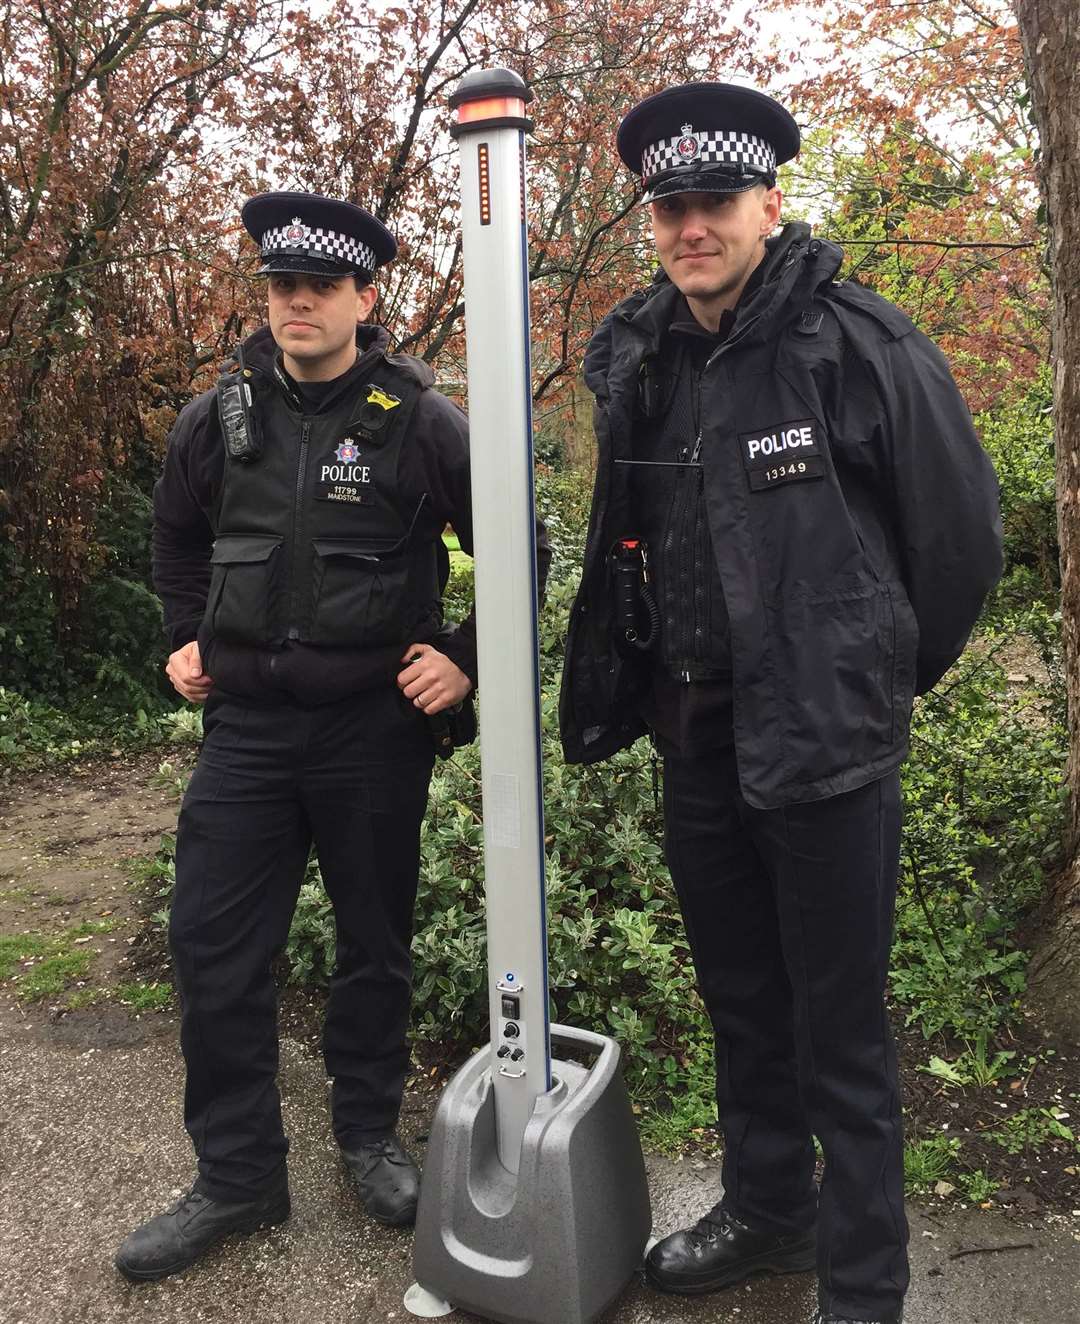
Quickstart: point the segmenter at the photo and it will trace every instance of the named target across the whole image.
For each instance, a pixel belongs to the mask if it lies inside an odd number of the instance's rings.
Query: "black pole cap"
[[[475,100],[502,97],[520,98],[527,103],[533,99],[534,93],[517,73],[502,67],[496,67],[491,69],[477,70],[465,75],[449,99],[450,108],[455,108],[464,102]]]

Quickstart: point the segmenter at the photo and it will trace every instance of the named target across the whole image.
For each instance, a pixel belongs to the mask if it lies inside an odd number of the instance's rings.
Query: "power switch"
[[[503,1017],[513,1020],[520,1020],[520,999],[512,995],[503,994],[501,998],[501,1013]]]

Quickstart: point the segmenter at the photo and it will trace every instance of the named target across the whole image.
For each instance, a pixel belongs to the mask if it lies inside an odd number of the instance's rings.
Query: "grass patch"
[[[82,922],[69,930],[65,936],[74,940],[112,932],[118,927],[118,921],[113,917],[99,920]]]
[[[29,1002],[57,996],[68,984],[87,977],[94,951],[77,949],[95,936],[113,931],[119,923],[115,918],[80,923],[60,935],[49,937],[32,933],[0,935],[0,980],[13,980],[16,985],[16,995],[20,1000]]]
[[[0,981],[12,978],[22,962],[43,956],[50,948],[50,941],[34,934],[26,933],[13,935],[0,935]]]
[[[137,1011],[157,1011],[166,1008],[172,1000],[173,991],[170,983],[155,981],[151,982],[138,981],[118,985],[116,990],[117,996],[121,1002]]]
[[[960,1139],[939,1135],[905,1144],[904,1153],[905,1191],[909,1194],[919,1194],[928,1192],[940,1181],[953,1177],[961,1145]]]
[[[175,879],[175,871],[173,854],[175,847],[175,837],[167,834],[162,840],[161,846],[155,855],[131,857],[123,862],[123,867],[134,887],[145,889],[155,896],[168,896],[171,892]]]
[[[715,1098],[696,1093],[672,1098],[668,1104],[642,1106],[638,1124],[642,1145],[646,1150],[677,1156],[690,1147],[714,1148],[717,1140]]]
[[[22,1001],[35,1001],[58,995],[69,983],[86,977],[89,972],[91,952],[66,952],[43,958],[19,979],[17,994]]]

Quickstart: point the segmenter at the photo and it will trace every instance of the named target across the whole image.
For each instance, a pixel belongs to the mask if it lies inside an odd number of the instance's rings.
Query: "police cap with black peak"
[[[370,213],[355,204],[307,192],[272,192],[251,197],[244,205],[240,214],[246,229],[260,247],[262,262],[258,274],[303,273],[330,275],[352,274],[371,281],[377,267],[395,258],[398,244],[389,230]]]
[[[756,90],[725,83],[705,82],[676,86],[650,96],[631,109],[620,123],[617,138],[618,153],[629,169],[640,176],[645,189],[645,201],[684,192],[744,192],[763,182],[774,185],[777,166],[795,157],[800,145],[799,128],[790,113],[775,100]]]

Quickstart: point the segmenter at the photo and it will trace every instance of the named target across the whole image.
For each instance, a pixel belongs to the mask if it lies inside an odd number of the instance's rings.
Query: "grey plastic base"
[[[553,1089],[539,1097],[524,1134],[519,1171],[515,1178],[497,1157],[493,1091],[489,1074],[490,1048],[477,1053],[453,1078],[439,1104],[428,1145],[414,1240],[414,1274],[419,1285],[456,1306],[502,1324],[589,1324],[615,1299],[640,1263],[652,1222],[644,1163],[629,1102],[619,1068],[620,1050],[613,1040],[581,1030],[553,1026]],[[557,1058],[560,1042],[598,1055],[590,1068]]]

